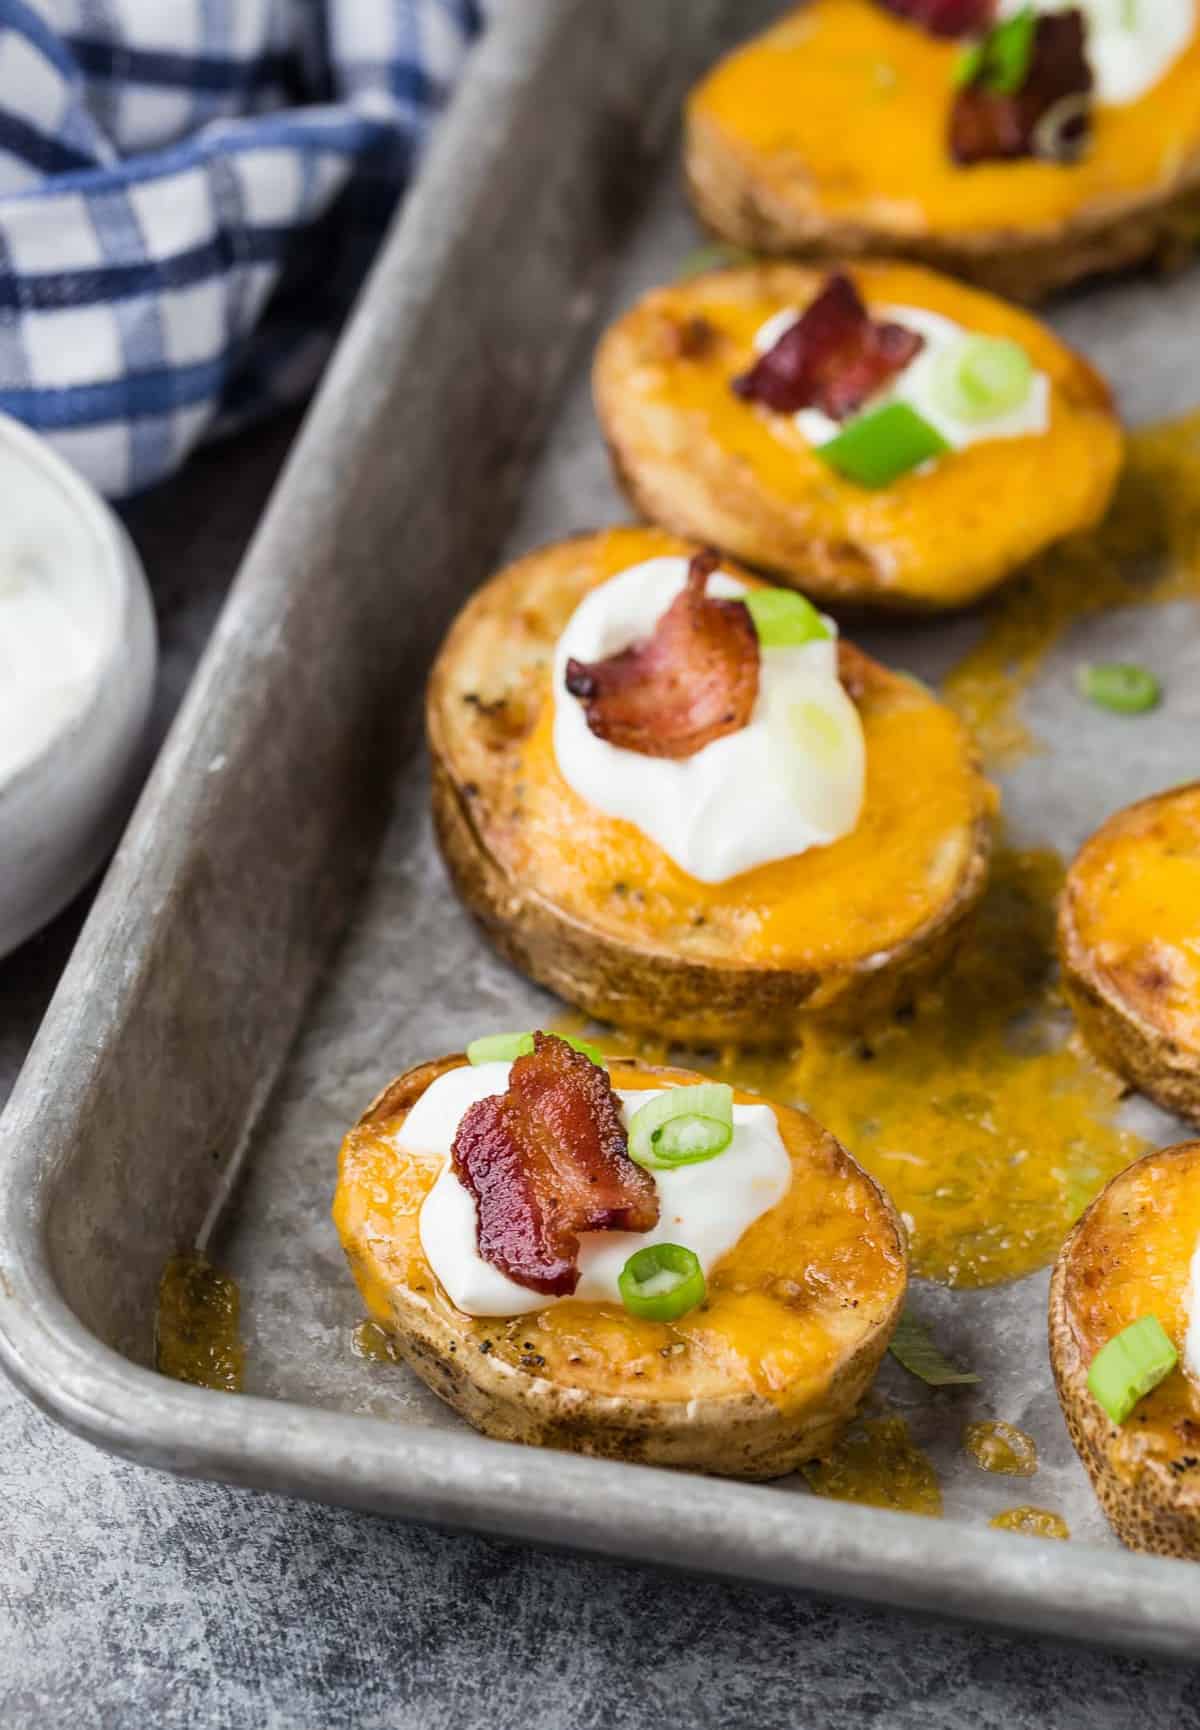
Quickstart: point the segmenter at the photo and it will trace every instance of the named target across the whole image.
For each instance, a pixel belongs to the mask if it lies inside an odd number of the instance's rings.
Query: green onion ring
[[[821,615],[808,599],[797,591],[773,587],[750,590],[743,598],[754,624],[761,646],[765,648],[799,646],[814,640],[829,640],[832,634]]]
[[[1121,1424],[1128,1418],[1140,1400],[1170,1374],[1178,1362],[1178,1353],[1156,1316],[1148,1315],[1133,1323],[1105,1344],[1093,1357],[1088,1372],[1089,1391],[1115,1423]]]
[[[628,1122],[628,1146],[630,1158],[647,1170],[666,1170],[706,1161],[725,1151],[733,1139],[733,1089],[725,1083],[701,1083],[667,1090],[636,1110]]]
[[[1143,713],[1158,706],[1162,696],[1162,687],[1156,676],[1136,663],[1110,663],[1085,665],[1079,669],[1078,683],[1081,694],[1092,704],[1120,714],[1131,715]]]
[[[906,402],[895,401],[848,421],[834,438],[814,448],[817,456],[842,477],[868,489],[878,489],[950,450],[949,444],[930,423]]]
[[[467,1061],[473,1066],[489,1062],[510,1061],[533,1052],[534,1038],[532,1031],[483,1036],[469,1043],[466,1050]],[[596,1067],[606,1068],[604,1055],[595,1045],[569,1034],[559,1034],[567,1045],[586,1056]]]
[[[970,424],[983,423],[1014,412],[1028,400],[1033,380],[1033,366],[1026,351],[1013,341],[976,335],[945,350],[933,365],[932,392],[937,407],[954,419]]]
[[[618,1278],[618,1286],[623,1304],[630,1313],[640,1318],[660,1322],[671,1322],[703,1303],[707,1288],[700,1262],[691,1249],[671,1243],[655,1243],[636,1251],[625,1264]]]

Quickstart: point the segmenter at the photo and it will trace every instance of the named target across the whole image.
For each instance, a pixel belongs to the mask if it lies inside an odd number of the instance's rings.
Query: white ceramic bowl
[[[0,920],[0,956],[9,952],[58,912],[98,869],[117,840],[145,769],[146,735],[158,656],[154,616],[141,564],[121,524],[100,497],[36,435],[0,414],[0,634]],[[13,601],[23,583],[23,596],[36,595],[42,625],[62,619],[62,656],[35,649],[14,621],[29,617]]]

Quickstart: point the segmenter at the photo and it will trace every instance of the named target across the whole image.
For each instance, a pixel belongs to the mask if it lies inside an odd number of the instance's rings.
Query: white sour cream
[[[604,1232],[581,1234],[580,1275],[575,1300],[621,1303],[617,1279],[628,1258],[640,1248],[666,1241],[691,1249],[707,1275],[759,1217],[779,1203],[791,1185],[791,1164],[771,1107],[734,1104],[734,1141],[714,1160],[653,1174],[660,1201],[660,1223],[646,1233]],[[443,1155],[446,1162],[419,1214],[419,1234],[426,1259],[456,1308],[472,1316],[512,1316],[536,1312],[562,1301],[513,1282],[478,1254],[476,1201],[451,1170],[450,1151],[462,1117],[474,1102],[506,1091],[511,1064],[495,1062],[451,1070],[434,1081],[411,1110],[396,1138],[398,1145],[415,1152]],[[617,1090],[623,1121],[664,1090]]]
[[[937,430],[948,445],[957,451],[975,443],[999,439],[1043,435],[1049,428],[1050,391],[1047,375],[1035,371],[1026,400],[1010,413],[982,422],[965,422],[948,414],[936,399],[933,382],[941,357],[976,334],[942,315],[911,307],[871,308],[872,319],[896,322],[924,337],[924,347],[911,363],[863,407],[874,409],[891,402],[906,402]],[[836,437],[843,426],[816,408],[805,408],[792,417],[810,445],[817,447]],[[786,308],[762,325],[754,338],[756,351],[765,354],[800,316],[799,309]]]
[[[38,539],[27,533],[20,490],[5,497],[5,524],[0,530],[0,783],[33,759],[86,705],[94,689],[107,647],[109,631],[101,618],[103,593],[92,601],[76,592],[92,571],[96,554],[84,542],[87,530],[63,512],[46,540],[44,523],[38,522]]]
[[[865,793],[865,747],[859,715],[838,679],[836,629],[828,620],[831,637],[792,648],[762,649],[758,701],[747,726],[680,760],[654,758],[610,744],[591,733],[582,703],[565,690],[566,665],[570,658],[592,663],[647,638],[687,581],[688,560],[662,556],[630,568],[590,592],[575,611],[559,641],[554,664],[554,749],[560,773],[578,795],[610,816],[631,822],[690,876],[705,883],[722,882],[762,864],[833,842],[856,827]],[[737,598],[747,586],[719,571],[709,579],[708,594]]]
[[[1191,42],[1197,28],[1196,0],[1038,0],[1038,12],[1057,12],[1078,6],[1084,12],[1087,24],[1087,52],[1094,79],[1095,96],[1100,105],[1119,106],[1137,101],[1160,81]],[[1002,0],[998,15],[1003,18],[1019,12],[1028,0]]]
[[[1185,1308],[1188,1318],[1188,1324],[1183,1356],[1184,1368],[1189,1376],[1200,1383],[1200,1241],[1197,1241],[1190,1265],[1188,1287],[1185,1300]]]

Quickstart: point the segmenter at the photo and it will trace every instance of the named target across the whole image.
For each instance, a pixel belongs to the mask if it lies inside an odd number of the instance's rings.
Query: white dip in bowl
[[[146,729],[154,683],[156,643],[152,608],[139,562],[121,525],[97,494],[32,433],[0,414],[0,779],[0,955],[10,951],[66,904],[100,865],[117,838],[143,771]]]

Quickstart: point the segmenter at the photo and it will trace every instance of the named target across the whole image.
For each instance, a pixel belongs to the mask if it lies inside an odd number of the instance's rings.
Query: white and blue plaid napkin
[[[0,407],[40,432],[110,497],[131,495],[173,471],[203,436],[303,393],[311,384],[482,18],[483,0],[0,0]]]

